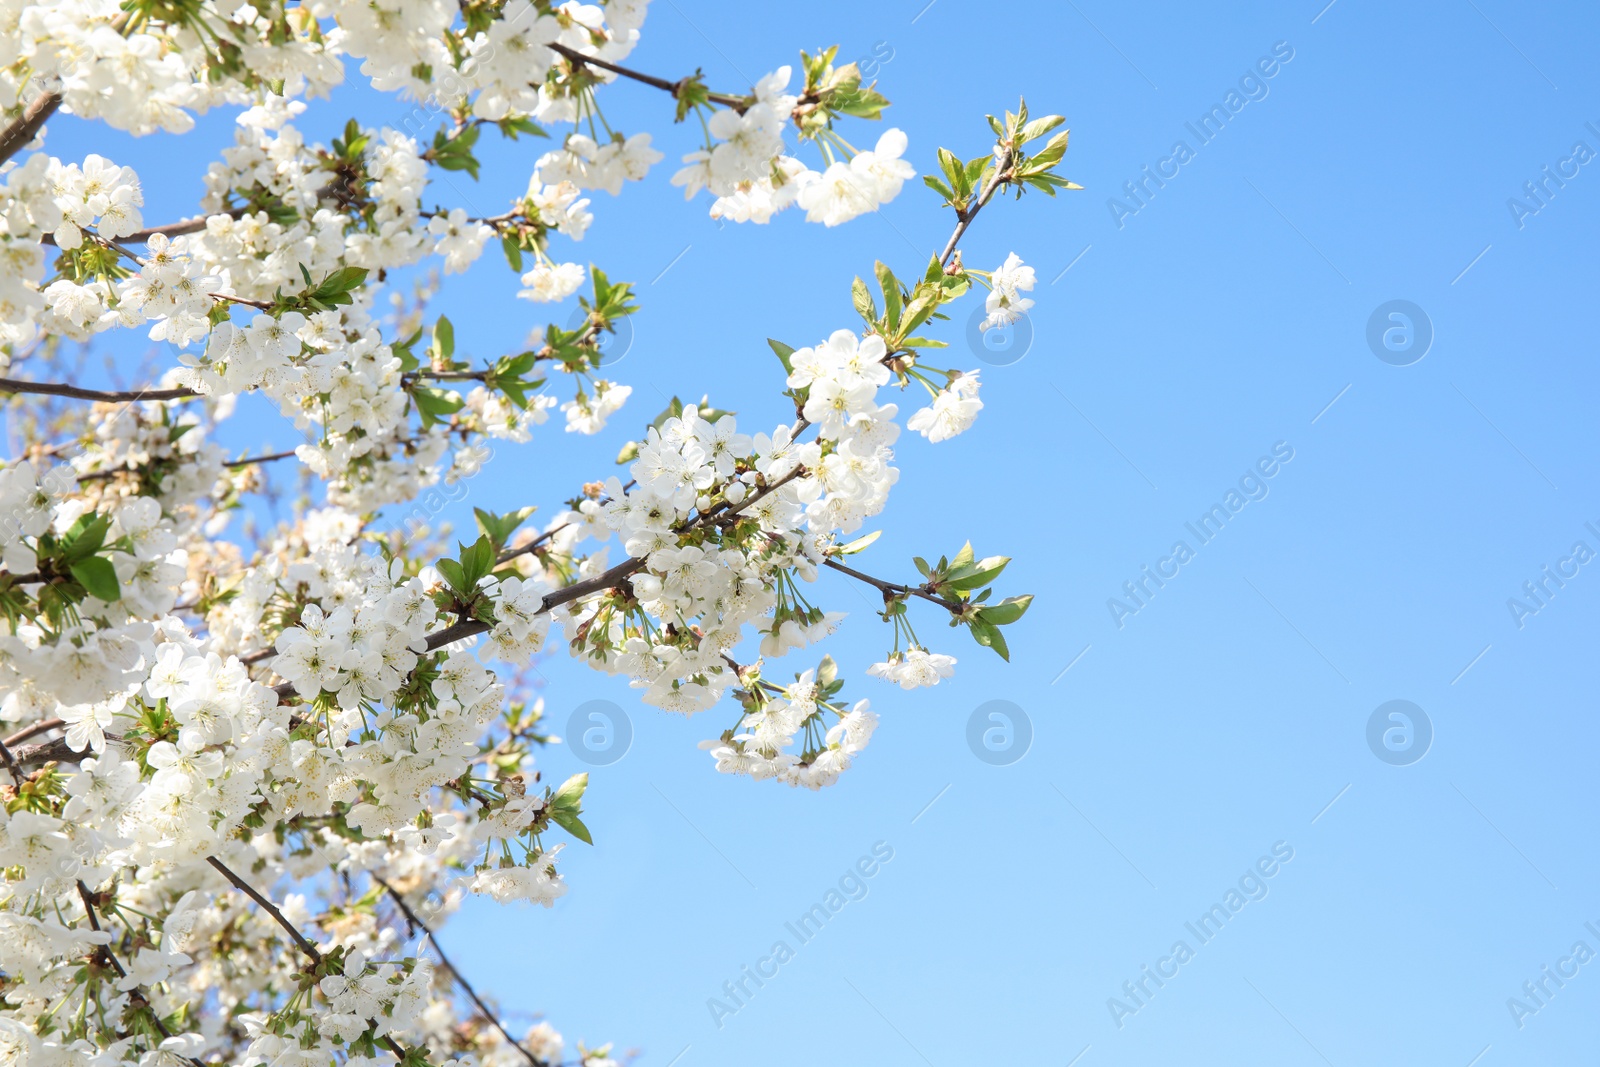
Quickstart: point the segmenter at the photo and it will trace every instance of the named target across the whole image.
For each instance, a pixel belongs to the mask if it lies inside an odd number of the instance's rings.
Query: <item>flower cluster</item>
[[[823,145],[828,164],[820,174],[786,153],[783,132],[800,99],[786,92],[792,69],[786,66],[760,80],[754,88],[752,103],[741,111],[729,108],[716,111],[707,122],[708,147],[682,157],[686,165],[674,175],[673,184],[684,187],[687,199],[703,188],[716,195],[710,215],[738,222],[768,223],[773,215],[797,203],[804,210],[808,221],[835,226],[873,210],[895,198],[916,170],[902,158],[908,139],[898,128],[886,131],[871,150],[857,152],[836,136]],[[847,159],[835,159],[835,149],[846,153]]]
[[[817,671],[802,672],[791,686],[751,689],[746,712],[737,725],[719,739],[703,742],[700,747],[709,751],[719,772],[747,775],[756,780],[773,779],[814,790],[833,784],[867,745],[879,721],[864,699],[848,710],[825,699],[838,688],[830,679],[834,669],[831,659],[825,658],[820,672],[828,681],[818,682]],[[804,747],[799,753],[792,751],[797,738],[802,738]]]

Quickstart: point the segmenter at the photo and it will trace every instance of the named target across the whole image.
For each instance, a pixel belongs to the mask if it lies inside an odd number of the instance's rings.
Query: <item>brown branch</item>
[[[216,300],[229,302],[251,307],[265,311],[270,311],[273,305],[268,302],[240,297],[236,295],[221,293],[210,294]]]
[[[545,594],[535,615],[544,614],[561,605],[612,587],[643,568],[647,561],[630,557],[599,574]],[[426,647],[430,652],[455,642],[487,632],[493,624],[466,618],[427,636]],[[684,532],[704,522],[736,514],[805,472],[804,466],[797,466],[793,471],[723,513],[708,513],[679,526],[676,532]],[[282,702],[299,695],[293,683],[285,682],[273,687]],[[259,662],[277,654],[275,650],[260,650],[244,662]]]
[[[38,97],[24,109],[23,113],[0,133],[0,163],[4,163],[34,140],[43,126],[62,104],[62,96],[57,93],[48,93]]]
[[[101,927],[98,921],[91,894],[84,882],[80,878],[76,882],[77,891],[85,908],[88,921],[93,931],[100,932]],[[120,977],[126,977],[127,973],[106,945],[99,947],[105,958]],[[167,1038],[171,1036],[157,1020],[157,1026],[162,1028],[163,1036]]]
[[[172,237],[196,233],[205,230],[210,216],[201,215],[171,223],[139,230],[120,239],[129,243],[147,243],[150,238],[157,235]],[[243,214],[244,209],[236,209],[232,211],[219,213],[236,218]]]
[[[151,237],[159,234],[171,237],[194,233],[204,230],[209,216],[196,216],[174,223],[166,224],[137,231],[112,241],[101,236],[92,229],[85,228],[85,234],[137,260],[136,256],[121,246],[121,243],[147,243]],[[53,234],[46,233],[39,238],[41,243],[50,246],[56,245]],[[222,213],[237,216],[241,211]]]
[[[288,932],[300,950],[311,959],[314,965],[320,965],[323,957],[319,950],[294,926],[270,900],[257,891],[215,857],[207,857],[207,862],[220,873],[237,889],[249,897],[272,917],[284,930]]]
[[[224,463],[225,467],[236,468],[276,461],[297,456],[297,449],[281,452],[252,457],[246,457]]]
[[[402,374],[402,382],[412,382],[420,380],[455,381],[483,381],[492,372],[487,369],[475,371],[443,371],[421,370],[409,371]]]
[[[140,390],[114,391],[91,390],[63,383],[21,381],[12,379],[0,378],[0,393],[56,395],[79,399],[110,402],[161,401],[187,399],[201,395],[188,388],[158,389],[146,388]]]
[[[21,788],[26,783],[26,779],[19,765],[8,747],[4,742],[0,742],[0,757],[5,764],[17,788]]]
[[[293,457],[298,454],[295,450],[288,451],[238,459],[238,460],[224,462],[223,466],[234,469]],[[146,464],[135,466],[122,466],[78,475],[79,483],[109,479],[119,474],[128,473],[136,473],[152,464]]]
[[[602,573],[545,594],[535,615],[543,614],[560,605],[615,585],[644,566],[645,560],[629,558]],[[492,624],[473,619],[459,621],[426,637],[427,651],[435,651],[444,646],[487,632]],[[292,683],[285,682],[273,687],[282,702],[300,695]],[[252,654],[252,661],[259,661],[277,654],[275,650]]]
[[[597,67],[667,92],[677,100],[690,80],[686,78],[676,82],[619,66],[579,52],[564,45],[552,43],[547,46],[577,66]],[[706,100],[734,108],[742,113],[752,102],[751,98],[718,93],[707,93]]]
[[[243,892],[268,913],[291,935],[300,951],[311,959],[314,966],[321,966],[323,957],[319,950],[294,927],[271,901],[250,886],[215,857],[207,857],[207,862],[218,871],[236,888]],[[388,1034],[377,1039],[404,1064],[408,1052]],[[375,1030],[377,1025],[376,1020],[368,1019],[368,1026]]]
[[[93,895],[82,880],[77,879],[76,888],[85,908],[86,915],[90,928],[99,933],[102,928],[97,918]],[[113,969],[120,978],[126,978],[128,974],[108,945],[97,946],[96,955]],[[173,1035],[153,1009],[150,1012],[150,1019],[163,1038],[170,1039]],[[136,986],[131,995],[149,1007],[149,999],[142,986]],[[197,1058],[185,1056],[185,1060],[194,1067],[208,1067]]]
[[[17,745],[39,734],[66,725],[62,718],[48,718],[33,724],[5,738],[3,743],[7,745]]]
[[[64,737],[59,737],[43,743],[20,747],[13,754],[16,763],[22,767],[44,762],[74,763],[88,756],[89,752],[80,752],[71,748]]]
[[[569,521],[545,531],[526,543],[503,552],[497,557],[496,567],[524,555],[537,552],[539,546],[562,530],[574,524]],[[636,485],[636,481],[631,480],[622,487],[624,492]]]
[[[965,231],[981,210],[992,198],[1003,182],[1011,178],[1010,169],[1015,157],[1015,149],[1008,148],[1004,156],[998,161],[994,171],[980,193],[977,201],[968,209],[957,209],[958,222],[940,257],[940,265],[947,265]]]
[[[546,1063],[538,1058],[512,1036],[475,990],[465,976],[447,956],[435,933],[424,920],[419,917],[394,887],[377,874],[369,871],[369,876],[385,889],[402,913],[411,929],[420,928],[432,943],[441,963],[451,974],[487,1021],[535,1067],[549,1067]]]
[[[936,604],[955,614],[959,614],[966,605],[948,600],[930,591],[924,586],[912,586],[879,579],[854,569],[831,558],[823,561],[825,566],[876,587],[885,595],[885,599],[900,595],[913,595]]]

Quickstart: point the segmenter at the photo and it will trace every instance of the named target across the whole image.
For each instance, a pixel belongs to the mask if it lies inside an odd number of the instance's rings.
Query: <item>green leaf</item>
[[[476,588],[480,580],[491,572],[494,566],[496,554],[495,546],[488,535],[482,535],[471,547],[459,545],[460,550],[459,557],[463,574],[462,592],[469,592]]]
[[[874,266],[875,274],[884,298],[886,319],[890,330],[897,330],[903,306],[900,284],[888,267],[880,261],[876,261]]]
[[[120,599],[120,584],[112,563],[103,556],[90,556],[69,564],[69,572],[89,594],[103,601],[114,602]]]
[[[980,620],[973,620],[969,625],[974,638],[982,646],[991,648],[1004,660],[1009,661],[1009,650],[1003,635],[996,627]]]
[[[508,234],[502,238],[502,247],[508,263],[512,270],[520,273],[523,269],[522,252],[517,238]]]
[[[997,604],[979,609],[977,615],[983,622],[997,626],[1007,625],[1015,622],[1025,614],[1033,598],[1031,594],[1018,597],[1009,597]]]
[[[766,341],[779,359],[788,375],[793,372],[791,357],[796,349],[769,337]]]
[[[957,199],[964,199],[970,196],[972,190],[970,181],[967,176],[964,164],[949,150],[940,147],[938,154],[940,165],[951,187],[955,192]]]
[[[547,137],[547,132],[528,117],[501,119],[497,124],[503,136],[515,141],[519,134],[527,134],[532,136]]]
[[[588,772],[582,772],[568,778],[552,795],[551,806],[555,808],[567,808],[574,811],[579,810],[583,796],[588,784]]]
[[[942,300],[942,287],[929,286],[925,283],[919,283],[904,311],[900,329],[907,334],[915,330],[925,322],[939,306]]]
[[[551,815],[552,820],[575,837],[587,844],[593,845],[591,833],[576,813],[557,810],[552,810]]]
[[[880,119],[882,110],[890,104],[889,100],[871,88],[855,88],[836,93],[828,103],[831,110],[843,114],[870,120]]]
[[[1041,136],[1065,121],[1064,117],[1059,115],[1052,115],[1030,121],[1022,128],[1019,141],[1025,143]]]
[[[499,516],[475,507],[474,512],[478,528],[493,544],[496,550],[504,548],[515,531],[537,508],[529,506]]]
[[[588,783],[588,776],[586,772],[569,777],[552,795],[549,802],[549,809],[552,820],[579,839],[589,844],[593,843],[589,831],[578,817],[581,812],[581,802]]]
[[[434,326],[432,350],[440,359],[449,360],[453,354],[455,345],[452,324],[448,318],[441,315]]]
[[[946,275],[940,281],[943,302],[950,302],[964,295],[970,287],[970,279],[964,272],[958,275]]]
[[[973,188],[981,188],[980,177],[993,160],[993,156],[985,155],[968,161],[965,168],[968,182]]]
[[[460,564],[454,560],[448,559],[442,559],[436,562],[436,567],[454,589],[464,594],[471,592],[471,586],[466,580],[464,571]]]
[[[111,522],[110,517],[93,512],[79,517],[63,537],[61,542],[65,552],[65,558],[70,562],[81,560],[92,555],[102,547]]]
[[[673,89],[676,100],[675,122],[680,123],[684,121],[689,113],[698,107],[709,105],[709,90],[704,81],[703,73],[698,69],[694,74],[680,81]]]
[[[414,385],[410,392],[421,416],[424,428],[444,420],[445,417],[461,409],[464,404],[463,398],[456,392],[431,386]]]
[[[945,584],[957,590],[967,590],[976,589],[991,583],[998,578],[1010,561],[1010,557],[997,556],[986,558],[977,562],[969,562],[962,566],[953,566],[947,576]]]
[[[869,290],[865,282],[858,275],[854,280],[852,287],[852,299],[855,308],[868,325],[876,325],[877,319],[877,311]]]
[[[366,279],[368,272],[367,268],[348,266],[331,273],[318,288],[319,293],[330,295],[348,292],[360,286]]]
[[[876,541],[881,536],[882,530],[870,533],[839,547],[835,553],[839,555],[849,555],[859,553]]]
[[[420,368],[420,362],[412,352],[412,348],[421,337],[423,329],[419,329],[403,342],[391,342],[391,352],[401,360],[401,368],[404,373]]]

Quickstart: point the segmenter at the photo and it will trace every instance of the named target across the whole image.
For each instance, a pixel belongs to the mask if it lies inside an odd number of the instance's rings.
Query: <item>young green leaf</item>
[[[774,339],[768,338],[767,342],[779,359],[787,375],[793,372],[791,357],[796,349]]]
[[[69,572],[84,588],[89,594],[104,602],[114,602],[120,599],[120,583],[112,563],[103,556],[89,556],[69,565]]]
[[[852,298],[855,309],[869,326],[875,326],[877,322],[877,311],[869,290],[865,282],[859,276],[854,279],[852,287]]]

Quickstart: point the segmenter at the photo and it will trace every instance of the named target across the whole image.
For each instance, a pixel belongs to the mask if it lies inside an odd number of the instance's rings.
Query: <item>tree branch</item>
[[[322,961],[322,954],[282,913],[271,901],[248,884],[213,855],[207,858],[207,862],[220,873],[237,889],[249,897],[272,917],[292,938],[300,950],[312,960],[313,964],[319,965]]]
[[[0,378],[0,393],[54,395],[86,400],[111,402],[158,401],[175,400],[192,398],[201,395],[187,388],[159,389],[146,388],[136,391],[107,391],[86,389],[64,383],[32,382]]]
[[[984,206],[988,203],[1005,179],[1009,177],[1009,170],[1015,157],[1015,150],[1008,148],[1003,158],[998,161],[994,171],[980,194],[978,199],[970,208],[957,211],[958,222],[940,258],[941,265],[948,265],[963,234]]]
[[[667,92],[676,100],[690,79],[686,78],[676,82],[619,66],[579,52],[564,45],[552,43],[547,46],[577,66],[597,67]],[[751,98],[708,92],[706,97],[709,101],[731,107],[742,113],[751,103]]]
[[[248,896],[271,915],[292,937],[301,951],[311,959],[314,965],[321,965],[323,957],[317,948],[294,927],[271,901],[250,886],[215,857],[207,857],[207,862],[218,871],[236,888]],[[387,1034],[377,1039],[403,1064],[407,1057],[407,1050]],[[368,1026],[375,1030],[377,1025],[376,1020],[368,1019]]]
[[[645,560],[629,558],[602,573],[545,594],[537,611],[533,615],[543,614],[558,606],[610,587],[642,568]],[[426,637],[427,650],[431,652],[445,646],[487,632],[492,624],[473,619],[460,621]],[[292,683],[284,682],[273,688],[283,702],[300,694]],[[254,661],[264,660],[277,654],[275,649],[253,654]]]
[[[463,974],[447,956],[435,933],[427,923],[417,915],[398,891],[379,875],[369,871],[369,877],[383,887],[402,913],[411,928],[420,928],[432,943],[441,963],[451,974],[487,1021],[495,1027],[508,1043],[517,1048],[533,1067],[549,1067],[546,1063],[538,1058],[513,1037],[499,1019],[488,1007]]]
[[[88,752],[79,752],[71,748],[64,737],[59,737],[43,743],[17,748],[13,754],[16,764],[20,767],[26,767],[34,764],[50,762],[74,763],[88,756]]]
[[[26,778],[9,748],[4,742],[0,742],[0,758],[5,764],[16,786],[20,789],[26,782]]]
[[[291,450],[288,451],[238,459],[225,462],[223,466],[233,469],[295,457],[298,452]],[[128,473],[135,473],[151,465],[146,464],[135,466],[122,466],[88,473],[77,476],[79,483],[109,479],[119,474]]]
[[[5,738],[3,743],[9,746],[19,744],[39,734],[66,725],[62,718],[48,718],[33,724]]]
[[[23,113],[0,133],[0,163],[4,163],[34,140],[43,126],[62,104],[62,96],[57,93],[48,93],[38,97],[24,109]]]
[[[98,933],[102,929],[98,920],[92,894],[84,882],[79,878],[76,882],[76,888],[84,907],[90,927]],[[120,978],[126,978],[128,974],[108,945],[97,946],[97,955],[115,971]],[[163,1038],[170,1039],[173,1035],[153,1009],[150,1012],[150,1019]],[[149,999],[142,986],[136,986],[132,994],[149,1006]],[[185,1060],[194,1067],[208,1067],[196,1058],[185,1056]]]
[[[535,616],[546,613],[561,605],[616,585],[645,566],[646,560],[629,557],[600,574],[568,585],[544,595]],[[455,642],[484,633],[491,629],[491,624],[474,619],[460,621],[427,636],[427,650],[431,652]],[[704,522],[737,514],[806,471],[803,466],[797,466],[794,470],[725,512],[704,514],[678,527],[676,532],[684,532]],[[292,683],[284,682],[273,688],[282,702],[300,694]],[[256,652],[242,662],[259,662],[277,655],[276,651],[269,649]]]
[[[924,587],[889,582],[858,571],[829,557],[824,560],[824,565],[875,587],[885,594],[885,598],[898,595],[913,595],[936,604],[955,614],[959,614],[963,609],[963,604],[945,599],[929,591]]]

